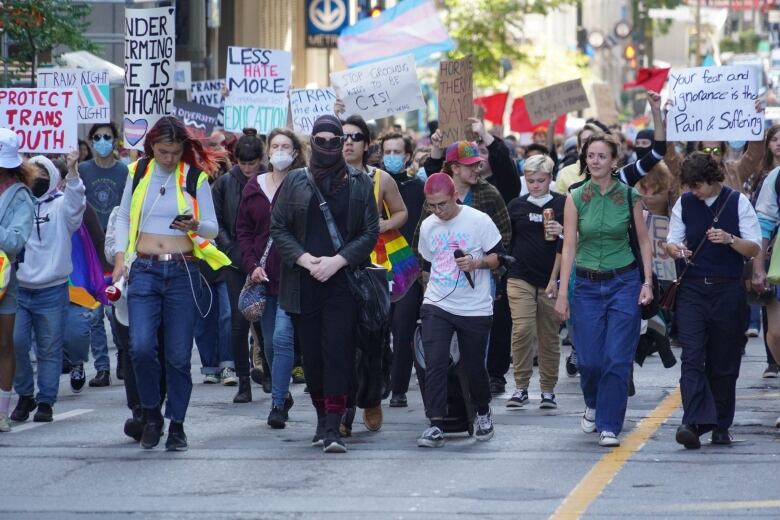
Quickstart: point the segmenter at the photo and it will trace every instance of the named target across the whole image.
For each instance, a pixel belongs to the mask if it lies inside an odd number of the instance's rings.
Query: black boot
[[[233,403],[248,403],[252,401],[252,397],[251,386],[250,378],[246,376],[239,377],[238,391],[233,400]]]
[[[23,422],[28,420],[30,414],[37,406],[35,399],[31,394],[30,396],[20,395],[17,404],[10,416],[10,419],[17,422]]]
[[[328,413],[325,418],[325,433],[323,441],[323,451],[326,453],[346,453],[347,448],[341,437],[339,429],[341,422],[341,414],[336,414]]]
[[[144,426],[141,439],[141,447],[145,449],[152,449],[158,445],[164,429],[164,420],[159,407],[149,409],[143,409],[143,416]]]
[[[317,415],[317,426],[315,434],[312,439],[312,447],[322,447],[324,442],[325,430],[326,415],[324,409],[315,408]]]
[[[132,413],[132,418],[127,419],[124,425],[124,434],[138,442],[140,442],[142,435],[144,426],[142,408],[139,406],[133,408]]]

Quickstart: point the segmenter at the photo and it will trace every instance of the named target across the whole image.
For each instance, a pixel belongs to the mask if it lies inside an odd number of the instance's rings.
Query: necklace
[[[166,188],[171,177],[172,176],[175,174],[171,173],[166,180],[164,185],[160,188],[159,192],[161,196],[165,195],[166,191]]]

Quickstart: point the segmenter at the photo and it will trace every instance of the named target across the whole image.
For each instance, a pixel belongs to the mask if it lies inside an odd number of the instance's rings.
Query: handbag
[[[705,235],[700,242],[686,263],[685,267],[666,291],[661,299],[659,306],[662,310],[673,311],[676,303],[676,293],[682,281],[690,266],[693,265],[693,261],[705,243],[707,239]],[[717,222],[720,215],[726,206],[731,196],[736,192],[732,192],[718,210],[714,217],[711,225]]]
[[[365,330],[372,332],[384,329],[389,324],[390,308],[390,293],[388,279],[388,270],[370,263],[366,266],[359,266],[353,269],[348,267],[344,268],[349,288],[358,305],[358,325]],[[307,167],[306,174],[310,185],[318,201],[336,253],[341,250],[344,243],[328,205],[315,183]]]
[[[384,267],[388,272],[388,281],[390,285],[390,296],[391,302],[397,302],[405,296],[409,289],[417,280],[421,270],[418,261],[406,239],[397,229],[381,232],[370,258],[372,263]],[[374,177],[374,198],[379,201],[380,176],[379,170],[375,170]],[[391,211],[384,205],[385,212],[389,216]]]
[[[637,266],[641,267],[643,264],[635,226],[633,211],[632,188],[628,187],[629,233],[630,246],[634,255]],[[653,294],[652,300],[648,303],[641,305],[642,309],[641,316],[643,320],[649,320],[659,313],[659,309],[660,287],[657,276],[653,273],[651,282],[651,287]]]
[[[266,305],[266,282],[256,282],[251,279],[251,272],[247,277],[244,285],[239,295],[238,304],[239,310],[245,318],[251,323],[258,321],[263,316]],[[264,253],[258,265],[264,269],[266,264],[274,238],[269,237]]]

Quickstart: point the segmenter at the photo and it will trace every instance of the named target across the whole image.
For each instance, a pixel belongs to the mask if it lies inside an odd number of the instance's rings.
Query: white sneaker
[[[494,430],[491,411],[488,411],[488,413],[484,415],[477,415],[475,419],[475,437],[477,441],[488,441],[494,436]]]
[[[0,412],[0,432],[10,432],[11,430],[11,422],[7,414],[3,412]]]
[[[600,433],[599,445],[605,447],[616,447],[620,446],[620,442],[615,434],[608,431],[604,431]]]
[[[755,328],[749,328],[745,333],[746,337],[754,338],[758,337],[759,333],[759,330]]]
[[[417,445],[420,447],[437,448],[442,447],[445,443],[445,439],[442,430],[435,426],[433,426],[426,429],[423,433],[420,438],[417,439]]]
[[[220,378],[220,374],[207,374],[204,376],[203,383],[206,384],[218,384],[221,382]]]
[[[236,386],[238,383],[238,379],[236,373],[234,369],[230,367],[224,367],[220,375],[221,382],[225,386]]]
[[[595,418],[596,414],[596,410],[586,407],[586,408],[581,420],[581,428],[584,433],[592,433],[596,431]]]

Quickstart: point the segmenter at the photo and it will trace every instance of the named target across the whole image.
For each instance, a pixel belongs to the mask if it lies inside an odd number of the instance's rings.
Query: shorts
[[[0,315],[12,315],[16,313],[17,309],[18,280],[15,271],[11,275],[10,281],[6,292],[0,303]]]

